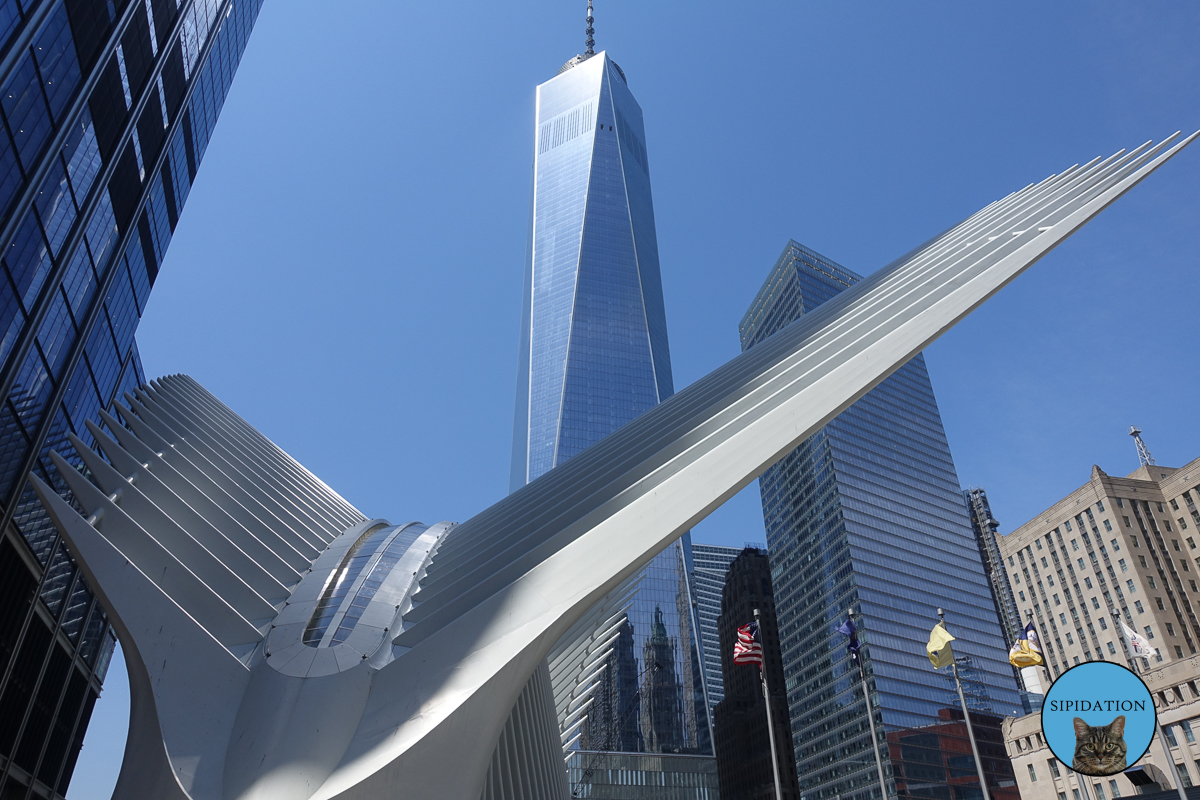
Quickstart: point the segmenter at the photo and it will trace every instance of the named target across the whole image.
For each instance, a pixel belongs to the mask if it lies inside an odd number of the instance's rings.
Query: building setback
[[[729,566],[743,550],[739,548],[692,543],[693,567],[691,579],[702,652],[704,678],[710,713],[724,697],[723,663],[718,626],[722,605],[722,595]]]
[[[805,798],[869,798],[880,794],[858,673],[835,630],[850,607],[863,616],[863,651],[877,727],[883,733],[924,727],[944,721],[942,710],[958,706],[952,678],[932,673],[924,650],[939,607],[945,608],[973,710],[1004,715],[1021,707],[1003,636],[922,356],[917,355],[771,468],[760,479],[797,769]],[[787,246],[739,326],[743,351],[750,349],[859,281],[861,277],[793,241]],[[885,766],[895,788],[903,784],[908,797],[945,797],[951,789],[942,779],[918,782],[908,779],[951,757],[934,740],[928,749],[900,748]]]
[[[555,77],[537,87],[533,197],[525,273],[517,395],[510,485],[513,492],[573,457],[669,397],[673,392],[643,117],[622,69],[604,53],[589,52],[567,61]],[[691,538],[686,534],[645,566],[616,646],[608,658],[568,771],[573,790],[595,797],[633,797],[634,785],[651,787],[670,777],[678,760],[681,786],[691,786],[696,799],[715,786],[715,766],[689,575],[691,568]],[[606,783],[618,763],[637,774],[610,789]],[[663,758],[638,758],[640,753],[661,754]]]
[[[732,653],[740,627],[753,621],[755,609],[759,612],[760,630],[780,775],[780,793],[785,800],[799,800],[800,793],[793,752],[771,577],[770,563],[766,551],[747,547],[731,563],[722,590],[722,608],[718,623],[721,653],[730,657],[723,660],[722,672],[728,692],[714,712],[714,741],[717,757],[721,800],[776,800],[766,709],[758,666],[733,664]]]
[[[1128,626],[1147,637],[1160,653],[1154,664],[1187,660],[1197,654],[1200,626],[1197,618],[1200,596],[1200,458],[1179,469],[1146,464],[1124,478],[1111,476],[1094,465],[1089,482],[998,541],[1023,620],[1033,619],[1041,635],[1049,671],[1055,677],[1075,664],[1093,660],[1110,660],[1126,664],[1121,635],[1113,629],[1109,611],[1119,609]]]
[[[105,616],[27,480],[34,473],[70,500],[71,494],[47,454],[56,449],[73,467],[82,464],[67,438],[71,432],[92,443],[85,423],[144,380],[134,334],[261,5],[261,0],[3,0],[0,4],[0,253],[0,394],[0,517],[0,793],[5,799],[64,795],[116,641]]]

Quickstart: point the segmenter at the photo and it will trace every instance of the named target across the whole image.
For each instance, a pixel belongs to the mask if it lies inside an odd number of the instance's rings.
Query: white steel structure
[[[266,800],[410,798],[562,798],[567,792],[559,732],[587,702],[588,667],[604,657],[610,625],[641,566],[1192,140],[1196,135],[1077,166],[997,201],[463,524],[399,525],[367,518],[189,378],[167,377],[127,397],[130,408],[91,431],[107,460],[74,439],[92,479],[56,460],[86,517],[42,483],[36,487],[117,629],[129,667],[132,701],[130,736],[115,798]],[[585,642],[578,650],[551,652],[558,641]],[[575,626],[597,632],[591,637],[564,636]],[[618,598],[585,617],[603,597]],[[558,709],[546,700],[559,687]]]

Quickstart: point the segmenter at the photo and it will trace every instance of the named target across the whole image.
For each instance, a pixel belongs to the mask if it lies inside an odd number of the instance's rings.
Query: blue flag
[[[860,645],[857,636],[857,629],[855,624],[852,619],[849,619],[837,629],[837,632],[842,634],[848,637],[847,647],[847,651],[857,662]]]

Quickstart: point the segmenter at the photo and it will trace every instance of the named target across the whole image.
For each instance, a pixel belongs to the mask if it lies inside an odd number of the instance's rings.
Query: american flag
[[[758,621],[742,626],[738,629],[738,637],[734,647],[733,660],[734,664],[763,664],[762,649]]]

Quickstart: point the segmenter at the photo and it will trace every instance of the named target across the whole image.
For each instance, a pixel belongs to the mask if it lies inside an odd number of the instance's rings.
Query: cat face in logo
[[[1113,775],[1126,769],[1126,760],[1127,748],[1123,736],[1126,716],[1120,715],[1107,725],[1101,726],[1090,726],[1083,720],[1077,717],[1073,719],[1076,736],[1076,747],[1071,768],[1077,772],[1088,775],[1099,776]]]

